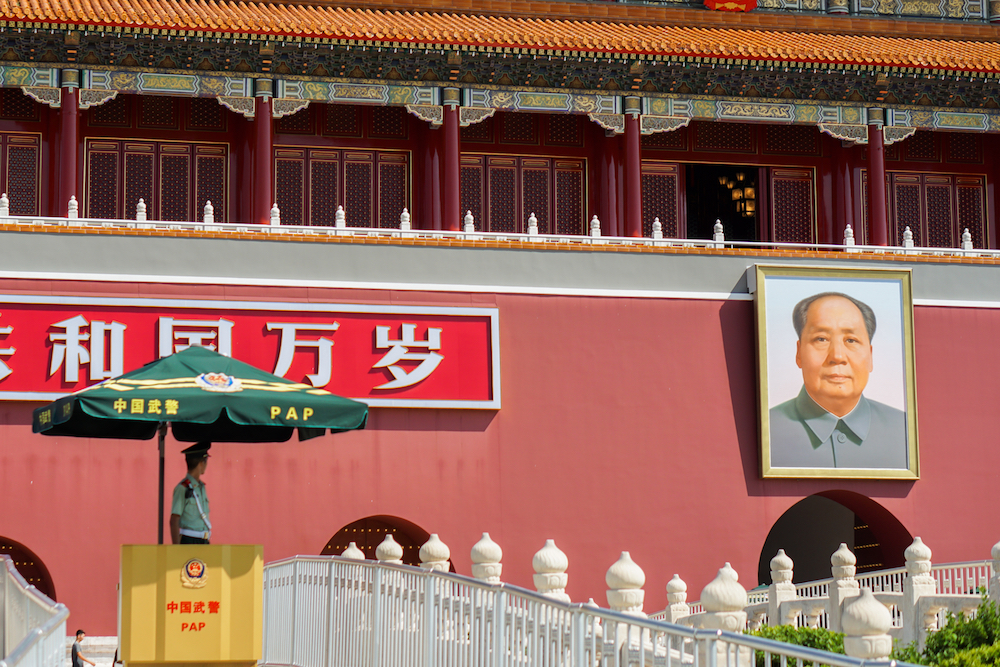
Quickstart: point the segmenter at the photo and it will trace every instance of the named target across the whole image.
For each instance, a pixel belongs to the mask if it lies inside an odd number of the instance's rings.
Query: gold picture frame
[[[806,478],[919,479],[919,466],[911,272],[906,269],[859,269],[757,265],[750,271],[755,300],[757,346],[761,476],[765,478]]]

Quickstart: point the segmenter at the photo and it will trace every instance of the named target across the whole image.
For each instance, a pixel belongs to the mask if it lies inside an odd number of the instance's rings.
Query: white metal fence
[[[70,611],[62,604],[56,603],[29,584],[17,571],[9,556],[0,555],[0,641],[0,667],[62,667],[65,659],[66,622]]]
[[[504,584],[492,585],[467,577],[391,564],[334,557],[299,557],[266,564],[264,575],[264,654],[261,665],[268,667],[614,667],[690,665],[700,667],[749,665],[756,652],[766,663],[785,666],[790,657],[833,667],[856,667],[891,663],[868,662],[750,636],[713,630],[699,630],[602,609],[592,605],[563,603],[527,590]]]

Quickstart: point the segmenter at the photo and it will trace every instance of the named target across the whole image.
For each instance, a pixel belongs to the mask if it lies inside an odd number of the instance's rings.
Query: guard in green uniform
[[[200,442],[183,450],[186,459],[188,474],[174,489],[171,509],[170,526],[171,536],[173,544],[208,544],[211,536],[212,526],[209,515],[210,509],[204,482],[200,479],[207,467],[211,442]]]

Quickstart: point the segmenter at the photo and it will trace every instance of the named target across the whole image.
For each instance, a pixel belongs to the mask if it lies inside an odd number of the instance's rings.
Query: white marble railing
[[[64,605],[56,603],[27,583],[17,571],[9,556],[0,555],[0,638],[0,667],[62,667],[65,655],[66,622],[70,612]]]
[[[844,252],[848,253],[983,258],[1000,258],[1000,250],[973,248],[970,234],[965,230],[960,248],[914,247],[911,234],[904,234],[903,246],[871,246],[857,245],[850,225],[841,244],[762,242],[726,240],[723,222],[716,221],[712,239],[686,239],[664,238],[657,217],[650,237],[616,237],[603,235],[596,215],[591,219],[588,234],[541,234],[528,218],[527,233],[503,233],[476,231],[473,217],[468,213],[462,231],[414,229],[408,211],[404,208],[397,228],[350,227],[343,207],[338,207],[337,218],[333,226],[295,226],[282,224],[277,206],[271,209],[270,225],[216,222],[211,202],[207,203],[202,221],[185,222],[148,220],[141,199],[135,220],[83,218],[78,216],[78,203],[72,200],[66,217],[20,216],[10,214],[9,202],[4,194],[0,199],[0,223],[38,227],[48,226],[131,230],[140,229],[171,231],[199,231],[239,235],[255,235],[261,238],[292,238],[341,237],[401,239],[486,241],[515,248],[527,243],[596,246],[621,246],[691,248],[782,249],[795,251]]]
[[[642,590],[633,587],[642,571],[625,555],[607,571],[610,610],[598,608],[595,603],[575,604],[553,589],[544,594],[485,580],[499,575],[499,562],[475,563],[480,579],[447,573],[448,560],[425,559],[421,569],[404,566],[391,559],[376,561],[357,560],[356,550],[343,557],[296,557],[265,565],[263,667],[333,667],[337,666],[448,667],[494,666],[499,667],[641,667],[657,665],[707,665],[717,667],[750,667],[758,654],[770,665],[772,657],[784,664],[792,657],[818,666],[849,667],[903,664],[838,655],[755,637],[725,629],[740,624],[740,612],[707,613],[696,628],[651,620],[642,613]],[[551,545],[535,556],[536,570],[561,569],[560,552]],[[535,579],[543,587],[564,582],[565,572],[541,571]],[[438,541],[435,547],[440,555],[447,549]]]

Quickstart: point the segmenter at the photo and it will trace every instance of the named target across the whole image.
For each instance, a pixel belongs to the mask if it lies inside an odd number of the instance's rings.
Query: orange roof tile
[[[831,34],[734,28],[716,28],[577,20],[358,9],[342,7],[273,4],[228,0],[0,0],[0,20],[256,34],[275,37],[296,36],[364,41],[555,50],[778,61],[890,66],[990,72],[1000,72],[1000,42],[847,34]]]

